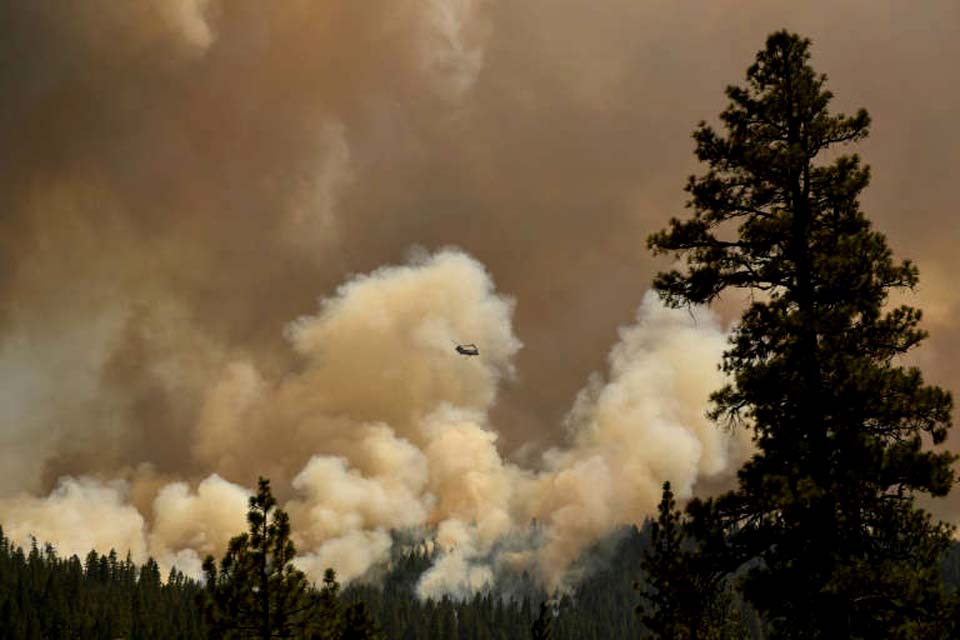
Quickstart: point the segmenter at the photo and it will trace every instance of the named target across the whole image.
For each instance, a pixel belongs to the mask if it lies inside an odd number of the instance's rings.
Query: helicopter
[[[479,356],[479,350],[476,345],[471,343],[472,344],[460,344],[456,345],[456,351],[460,354],[466,356]]]

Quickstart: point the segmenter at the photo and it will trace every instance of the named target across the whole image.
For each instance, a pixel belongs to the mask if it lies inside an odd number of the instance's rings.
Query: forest
[[[827,79],[810,65],[811,41],[781,30],[770,35],[740,86],[730,86],[718,129],[702,121],[695,130],[696,157],[707,169],[687,182],[691,215],[648,237],[650,251],[673,258],[675,267],[657,275],[653,285],[666,304],[677,308],[714,303],[724,292],[741,290],[750,296],[720,365],[730,382],[712,395],[710,416],[720,428],[749,430],[755,449],[729,490],[714,496],[693,498],[680,510],[669,479],[664,482],[658,512],[638,526],[627,525],[581,554],[582,578],[560,593],[545,593],[535,574],[504,575],[469,598],[418,599],[415,585],[441,552],[427,540],[397,546],[375,579],[341,586],[332,567],[317,585],[296,567],[292,523],[262,477],[247,511],[248,530],[232,538],[222,558],[206,557],[199,582],[174,570],[164,577],[153,559],[139,566],[120,550],[63,558],[42,539],[24,549],[0,534],[0,639],[79,638],[196,638],[437,639],[441,640],[661,638],[675,640],[750,638],[953,638],[960,632],[960,551],[952,526],[933,517],[917,498],[946,496],[955,483],[956,455],[943,448],[955,413],[949,391],[925,383],[920,370],[902,359],[926,338],[919,309],[890,302],[898,290],[915,288],[920,276],[913,262],[898,259],[859,206],[871,173],[858,156],[840,150],[867,137],[871,121],[865,109],[850,115],[831,112]]]
[[[470,600],[418,600],[414,586],[433,561],[425,546],[398,550],[380,585],[350,585],[337,597],[344,606],[365,601],[381,634],[365,636],[409,640],[524,640],[538,638],[602,640],[613,638],[641,638],[647,636],[634,610],[639,601],[634,584],[644,579],[643,559],[650,546],[651,520],[639,526],[625,526],[587,554],[597,568],[572,591],[551,602],[551,635],[536,635],[533,629],[547,595],[531,581],[510,584],[510,598],[493,591],[480,593]],[[35,544],[25,551],[0,534],[0,640],[67,638],[154,640],[173,638],[196,640],[214,638],[200,602],[204,585],[174,570],[164,577],[153,559],[138,566],[128,558],[120,559],[115,551],[100,555],[93,550],[83,559],[58,557],[53,546]],[[952,544],[942,563],[945,584],[951,592],[960,588],[960,544]],[[753,611],[743,606],[738,638],[763,639],[761,623]]]

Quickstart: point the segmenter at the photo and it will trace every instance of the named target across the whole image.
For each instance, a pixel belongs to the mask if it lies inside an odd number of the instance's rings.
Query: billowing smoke
[[[196,573],[203,555],[221,552],[230,536],[242,529],[248,490],[224,478],[243,478],[244,470],[260,469],[274,480],[294,523],[301,564],[316,579],[327,566],[335,566],[346,581],[357,577],[388,558],[392,531],[410,529],[434,532],[441,554],[420,585],[421,595],[462,594],[487,586],[503,568],[530,570],[551,587],[562,586],[567,570],[583,549],[622,523],[636,520],[653,510],[663,480],[673,480],[681,496],[689,496],[698,480],[731,473],[746,451],[742,443],[708,423],[703,413],[708,393],[722,383],[717,364],[726,336],[710,313],[667,310],[650,293],[610,354],[607,376],[593,376],[569,412],[565,445],[545,451],[539,461],[523,466],[503,458],[490,414],[500,389],[516,378],[512,360],[522,346],[512,330],[513,301],[497,293],[489,273],[474,259],[455,249],[431,254],[416,251],[408,263],[354,277],[321,302],[319,311],[288,323],[285,333],[298,358],[296,367],[274,380],[244,359],[227,361],[203,398],[187,454],[214,472],[197,483],[157,481],[149,467],[131,471],[133,483],[152,485],[153,501],[145,514],[132,505],[129,482],[64,477],[49,497],[18,496],[0,501],[0,520],[13,523],[12,536],[31,534],[73,553],[86,547],[129,549],[136,559],[152,553],[162,563]],[[481,357],[462,357],[453,348],[465,340],[480,345]],[[540,523],[537,537],[530,536],[530,522]]]
[[[4,499],[1,509],[5,534],[13,540],[23,543],[31,536],[54,545],[61,554],[82,556],[92,549],[104,551],[109,549],[128,550],[134,558],[143,559],[146,551],[144,518],[137,510],[126,502],[127,486],[121,481],[103,483],[89,478],[76,479],[67,477],[61,480],[55,490],[46,499],[26,495]]]
[[[853,2],[660,2],[560,0],[292,0],[280,3],[213,0],[0,3],[0,438],[0,525],[21,542],[32,534],[69,554],[113,548],[196,573],[202,559],[244,528],[245,501],[259,474],[268,477],[292,517],[302,564],[314,577],[331,564],[346,578],[359,578],[388,556],[394,530],[430,535],[440,558],[420,583],[420,594],[469,593],[514,570],[528,570],[546,585],[562,586],[577,578],[572,559],[610,528],[651,514],[662,480],[670,479],[684,498],[725,484],[745,453],[744,433],[723,433],[703,418],[707,394],[723,383],[716,365],[737,300],[722,300],[716,312],[666,310],[644,290],[657,266],[643,249],[643,238],[683,208],[682,177],[693,170],[688,137],[694,123],[723,109],[722,86],[738,80],[768,31],[786,27],[814,38],[814,58],[846,111],[866,105],[878,123],[863,152],[877,176],[863,203],[900,255],[917,258],[934,347],[919,354],[932,381],[956,380],[958,297],[952,283],[960,226],[949,223],[960,92],[944,69],[958,54],[956,2],[934,1],[879,13]],[[452,348],[463,341],[480,345],[480,358],[461,357]],[[937,100],[904,101],[936,90]]]

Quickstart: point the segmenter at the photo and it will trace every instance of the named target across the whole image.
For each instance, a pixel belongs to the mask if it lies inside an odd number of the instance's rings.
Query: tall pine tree
[[[645,585],[636,585],[641,594],[641,604],[636,607],[636,612],[640,617],[641,623],[657,638],[684,640],[690,637],[690,620],[687,614],[691,606],[698,606],[699,602],[691,600],[693,593],[684,567],[683,530],[683,515],[677,509],[669,481],[663,484],[662,499],[658,506],[658,517],[651,527],[651,544],[644,557]]]
[[[207,614],[214,637],[233,638],[259,638],[263,640],[280,637],[305,637],[316,630],[320,611],[320,598],[310,587],[305,575],[291,565],[296,550],[290,538],[290,525],[288,515],[276,506],[276,501],[271,493],[268,480],[260,477],[256,496],[250,497],[247,517],[249,531],[232,538],[218,570],[213,557],[208,555],[203,565],[207,587]]]
[[[746,85],[727,88],[730,104],[721,114],[722,132],[702,122],[695,131],[696,155],[708,170],[689,179],[691,216],[648,238],[652,250],[681,257],[684,267],[658,274],[654,286],[669,305],[707,304],[729,288],[749,290],[752,300],[737,326],[722,365],[733,381],[713,395],[715,420],[751,429],[758,451],[740,471],[738,488],[717,500],[693,504],[700,528],[718,527],[727,534],[729,568],[755,557],[744,583],[744,594],[771,623],[775,637],[820,638],[930,637],[941,635],[945,604],[937,561],[948,545],[950,530],[915,505],[916,495],[945,496],[954,481],[952,453],[927,451],[924,443],[942,444],[950,426],[952,400],[945,390],[925,385],[919,369],[902,366],[899,358],[921,342],[920,311],[906,306],[890,307],[889,293],[917,284],[917,269],[908,261],[895,261],[883,235],[872,229],[857,200],[869,181],[869,172],[856,155],[839,155],[834,148],[866,137],[870,119],[863,109],[853,116],[830,113],[826,79],[809,65],[810,41],[783,31],[772,34],[747,72]]]
[[[743,638],[746,632],[741,624],[730,593],[722,561],[716,557],[716,541],[696,539],[690,531],[691,519],[678,509],[670,483],[664,482],[657,520],[651,524],[650,546],[645,552],[642,564],[645,582],[634,586],[640,590],[641,602],[635,609],[642,625],[656,638],[664,640],[729,640]]]

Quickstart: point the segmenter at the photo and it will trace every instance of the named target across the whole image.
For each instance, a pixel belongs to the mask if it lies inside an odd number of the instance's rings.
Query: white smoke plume
[[[620,330],[620,340],[609,353],[609,374],[605,380],[595,376],[580,394],[569,417],[572,440],[570,447],[547,451],[544,457],[548,471],[540,475],[532,498],[547,529],[542,565],[547,572],[565,569],[585,546],[610,530],[615,523],[653,513],[663,481],[670,480],[681,499],[690,498],[697,480],[728,476],[739,467],[750,447],[747,431],[729,432],[720,429],[705,417],[707,397],[725,381],[717,366],[727,341],[714,315],[700,308],[691,312],[665,308],[652,292],[645,295],[634,325]],[[560,580],[555,572],[550,578]]]
[[[174,564],[176,558],[191,557],[194,574],[202,558],[208,554],[222,553],[231,537],[246,528],[245,516],[250,492],[213,474],[201,481],[193,492],[185,481],[167,484],[160,489],[153,503],[153,516],[148,538],[148,548],[161,564]]]
[[[1,499],[0,506],[5,535],[23,544],[32,536],[41,542],[53,544],[60,554],[66,556],[75,554],[82,557],[92,549],[105,552],[112,548],[119,552],[128,551],[135,560],[143,561],[146,555],[145,524],[143,516],[127,502],[127,484],[121,481],[101,482],[88,478],[65,478],[61,479],[54,491],[47,497],[24,495]]]
[[[726,334],[708,311],[666,310],[652,293],[645,296],[634,325],[623,329],[609,356],[609,372],[593,377],[574,403],[567,422],[566,445],[545,450],[539,462],[525,467],[503,458],[490,416],[499,389],[516,375],[511,361],[522,345],[512,330],[513,300],[497,293],[489,273],[474,259],[457,250],[415,254],[407,265],[381,268],[348,281],[313,314],[294,320],[285,331],[300,365],[273,381],[246,358],[228,359],[211,382],[194,425],[189,455],[214,473],[206,477],[169,482],[152,477],[147,467],[130,471],[134,484],[153,498],[143,514],[133,504],[129,483],[65,477],[46,498],[24,495],[0,500],[0,519],[15,540],[31,534],[71,554],[114,547],[140,560],[150,553],[165,567],[175,565],[196,575],[203,555],[222,553],[229,537],[243,530],[248,490],[240,484],[253,469],[270,477],[292,519],[300,565],[316,580],[331,565],[349,582],[389,558],[392,530],[416,529],[434,532],[439,561],[421,578],[420,595],[465,594],[489,586],[504,567],[529,569],[552,589],[569,584],[568,569],[583,549],[624,522],[636,521],[654,510],[662,481],[671,479],[681,497],[690,497],[698,480],[730,475],[747,451],[743,439],[715,428],[703,415],[707,395],[723,383],[717,365]],[[480,357],[466,358],[454,352],[454,344],[467,341],[480,345]],[[177,368],[158,371],[175,385]],[[536,537],[528,533],[533,520],[540,523]]]

